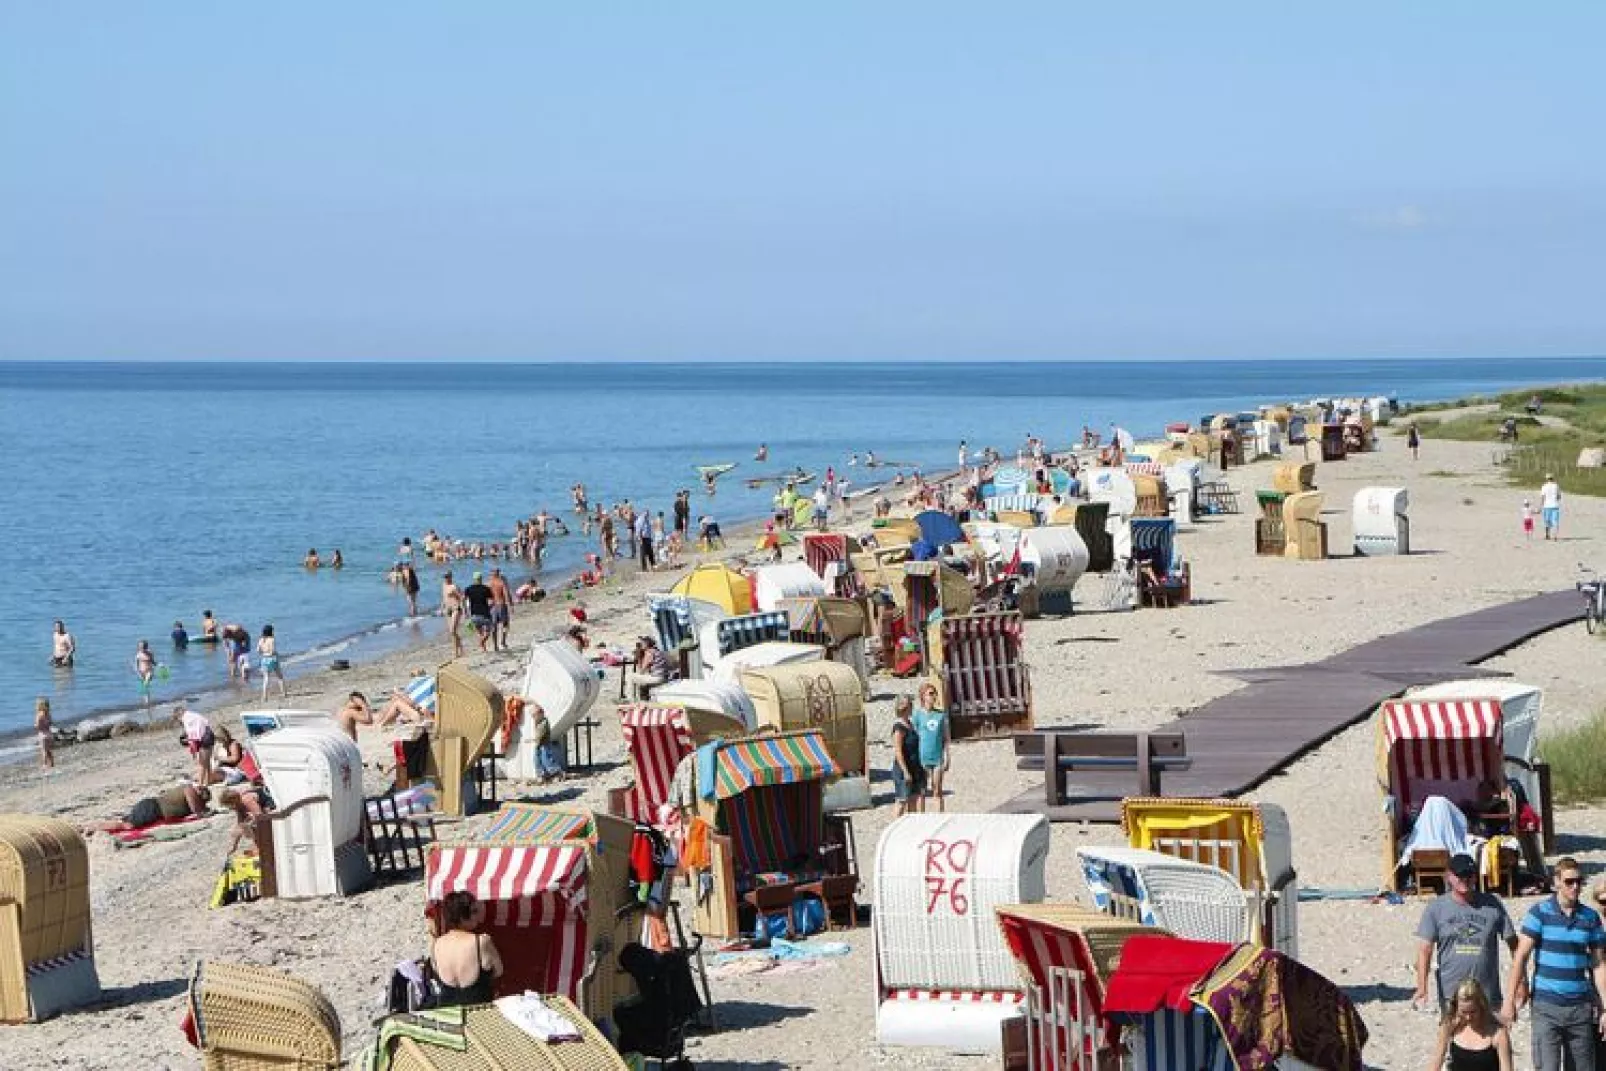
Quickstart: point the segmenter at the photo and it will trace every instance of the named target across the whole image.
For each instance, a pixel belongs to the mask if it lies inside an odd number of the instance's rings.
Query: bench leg
[[[1158,770],[1153,764],[1152,745],[1149,733],[1138,733],[1136,737],[1136,755],[1139,792],[1146,796],[1155,796],[1159,795],[1158,784]]]
[[[1065,773],[1059,769],[1059,760],[1061,752],[1061,734],[1050,732],[1044,734],[1042,742],[1046,796],[1046,801],[1049,806],[1061,806],[1065,801]]]

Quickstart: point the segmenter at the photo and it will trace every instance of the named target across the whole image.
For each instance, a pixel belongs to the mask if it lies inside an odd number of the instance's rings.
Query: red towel
[[[1164,1007],[1186,1012],[1192,1008],[1189,992],[1235,950],[1232,944],[1188,940],[1166,936],[1138,935],[1128,939],[1122,949],[1119,965],[1111,977],[1105,996],[1104,1010],[1108,1013],[1148,1014]]]

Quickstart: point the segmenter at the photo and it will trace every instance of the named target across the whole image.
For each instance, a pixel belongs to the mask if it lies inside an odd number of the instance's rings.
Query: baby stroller
[[[628,944],[619,954],[619,965],[633,977],[640,991],[640,996],[618,1006],[614,1012],[619,1034],[617,1047],[621,1053],[637,1053],[675,1071],[692,1071],[694,1065],[685,1055],[685,1039],[688,1028],[698,1017],[703,1008],[691,967],[691,956],[696,956],[702,937],[698,934],[694,945],[688,948],[659,953],[636,943]]]

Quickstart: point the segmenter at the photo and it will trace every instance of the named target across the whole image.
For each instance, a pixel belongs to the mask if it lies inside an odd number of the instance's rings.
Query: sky
[[[1605,5],[1182,3],[496,3],[56,4],[0,0],[0,360],[731,360],[1584,355],[1606,353],[1606,272]]]

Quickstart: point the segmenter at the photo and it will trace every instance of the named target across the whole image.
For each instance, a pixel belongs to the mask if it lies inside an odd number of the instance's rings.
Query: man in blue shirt
[[[1554,896],[1533,906],[1522,923],[1503,1010],[1506,1022],[1513,1022],[1518,1008],[1519,986],[1530,958],[1535,962],[1531,990],[1533,1066],[1541,1071],[1562,1071],[1564,1051],[1572,1071],[1595,1071],[1595,1039],[1606,1035],[1606,930],[1598,913],[1579,902],[1583,881],[1578,863],[1570,857],[1563,857],[1553,867]]]

